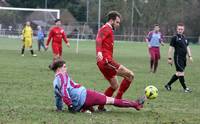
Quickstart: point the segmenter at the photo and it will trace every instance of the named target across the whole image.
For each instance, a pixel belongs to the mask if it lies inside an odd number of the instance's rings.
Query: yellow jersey
[[[33,32],[31,26],[25,26],[22,31],[23,38],[32,38]]]

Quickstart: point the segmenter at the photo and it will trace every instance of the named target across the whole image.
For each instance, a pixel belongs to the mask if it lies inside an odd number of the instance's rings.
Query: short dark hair
[[[63,66],[66,62],[63,60],[56,60],[52,65],[51,69],[52,69],[55,73],[57,69]]]
[[[107,14],[108,20],[109,22],[110,19],[115,20],[117,16],[118,17],[121,18],[121,16],[119,12],[115,11],[111,11]]]
[[[57,19],[53,22],[58,23],[56,22],[61,21],[61,19]]]
[[[184,26],[184,23],[178,23],[177,26]]]

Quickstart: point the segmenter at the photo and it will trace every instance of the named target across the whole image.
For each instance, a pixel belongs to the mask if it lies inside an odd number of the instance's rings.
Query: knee
[[[128,79],[130,82],[134,80],[134,74],[131,70],[129,73]]]
[[[118,84],[114,84],[110,86],[114,89],[112,90],[117,90],[119,86]]]
[[[54,59],[59,59],[59,55],[57,53],[55,56],[54,54]]]
[[[184,72],[176,72],[176,76],[180,77],[178,76],[184,76]]]

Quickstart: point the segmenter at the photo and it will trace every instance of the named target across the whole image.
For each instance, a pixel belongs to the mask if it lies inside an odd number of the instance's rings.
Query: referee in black
[[[170,80],[165,86],[166,90],[171,91],[171,86],[178,78],[183,88],[185,93],[189,93],[193,91],[187,87],[185,83],[184,75],[184,71],[186,66],[187,55],[191,62],[193,61],[191,51],[188,45],[189,45],[187,40],[183,34],[184,33],[184,29],[185,27],[183,23],[179,23],[178,25],[177,23],[177,34],[171,38],[170,46],[168,52],[168,64],[170,64],[172,65],[174,59],[174,63],[176,68],[176,73],[172,76]],[[174,51],[174,56],[172,59],[172,54]]]

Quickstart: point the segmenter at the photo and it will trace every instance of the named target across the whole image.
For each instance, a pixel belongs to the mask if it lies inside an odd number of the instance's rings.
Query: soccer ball
[[[158,95],[158,90],[155,86],[151,85],[150,85],[146,87],[145,90],[145,94],[148,100],[149,99],[155,99]]]

